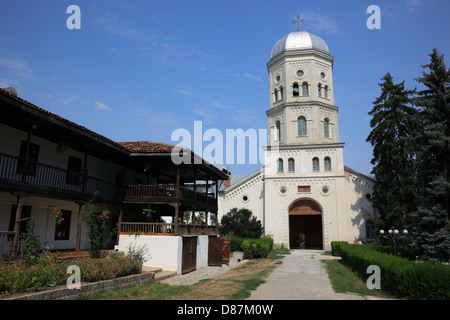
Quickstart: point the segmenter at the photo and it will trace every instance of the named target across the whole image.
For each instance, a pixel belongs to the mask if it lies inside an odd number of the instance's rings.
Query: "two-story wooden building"
[[[135,238],[148,236],[157,237],[159,246],[165,247],[167,241],[184,242],[183,238],[194,238],[198,235],[217,235],[217,188],[219,180],[226,180],[228,176],[226,171],[204,161],[188,149],[175,150],[173,145],[148,141],[128,142],[116,142],[86,128],[45,110],[18,97],[14,89],[0,89],[0,254],[11,248],[20,247],[19,234],[24,231],[24,226],[28,218],[35,217],[37,222],[35,232],[40,234],[42,242],[46,241],[56,250],[86,250],[89,246],[85,224],[81,217],[82,209],[96,193],[95,210],[99,212],[105,209],[110,210],[110,218],[104,230],[104,240],[113,232],[111,249],[115,243],[117,249],[123,249],[130,241],[121,239]],[[173,150],[177,152],[187,152],[193,161],[189,164],[176,165],[170,158]],[[156,246],[152,244],[149,254],[154,261],[164,261],[165,257],[160,258]],[[58,224],[53,217],[55,208],[61,211],[63,220]],[[177,248],[176,254],[180,256],[182,248]],[[180,272],[181,264],[175,268]],[[155,265],[150,260],[149,265]]]

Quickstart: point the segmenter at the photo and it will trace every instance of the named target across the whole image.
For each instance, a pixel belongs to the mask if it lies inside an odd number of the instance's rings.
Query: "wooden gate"
[[[197,248],[197,237],[183,237],[182,260],[182,274],[188,273],[193,271],[196,270]]]
[[[230,263],[230,238],[226,238],[210,237],[208,245],[208,266],[220,266],[224,263]]]
[[[217,237],[209,237],[208,248],[208,266],[221,266],[222,264],[222,256],[223,248],[222,250],[223,245],[221,239]]]
[[[229,263],[230,261],[230,238],[219,238],[222,239],[223,244],[222,255],[222,262],[225,263]]]

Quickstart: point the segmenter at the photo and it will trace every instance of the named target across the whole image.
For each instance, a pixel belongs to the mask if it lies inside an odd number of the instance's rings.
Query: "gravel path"
[[[212,266],[204,267],[186,274],[182,275],[177,275],[160,281],[160,283],[163,283],[171,285],[192,285],[204,279],[209,279],[225,273],[234,268],[244,264],[249,260],[242,260],[243,255],[242,252],[234,252],[230,258],[230,264],[222,264],[222,267],[216,266]]]

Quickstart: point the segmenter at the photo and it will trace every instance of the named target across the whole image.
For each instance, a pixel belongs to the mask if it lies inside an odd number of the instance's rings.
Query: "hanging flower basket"
[[[64,219],[63,216],[62,210],[58,207],[55,206],[53,209],[53,217],[57,225],[60,225]]]

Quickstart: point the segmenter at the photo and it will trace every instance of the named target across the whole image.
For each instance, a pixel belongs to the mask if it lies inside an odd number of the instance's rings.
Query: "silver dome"
[[[329,54],[328,46],[323,39],[317,36],[305,31],[299,31],[295,32],[292,32],[283,38],[278,41],[273,48],[271,54],[271,59],[277,55],[282,52],[287,51],[291,51],[307,49],[316,49]]]

